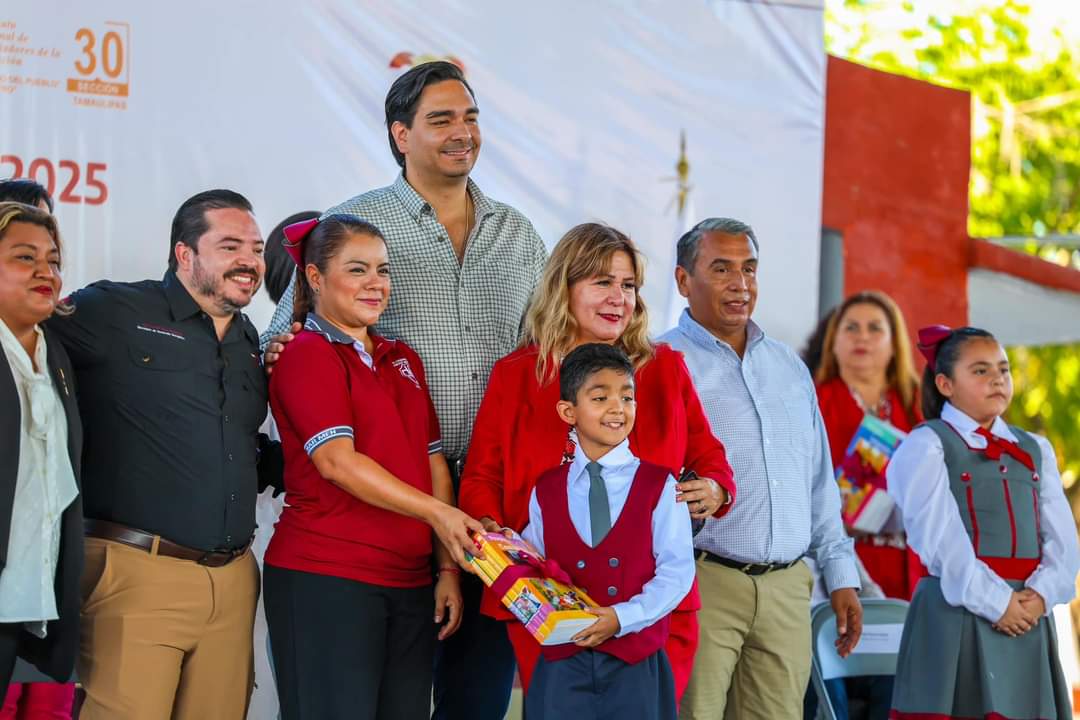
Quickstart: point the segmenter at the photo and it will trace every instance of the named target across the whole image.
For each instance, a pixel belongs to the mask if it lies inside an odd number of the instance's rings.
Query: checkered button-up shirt
[[[683,353],[714,434],[724,443],[739,492],[730,513],[719,519],[710,518],[695,539],[696,547],[733,560],[750,563],[785,563],[809,553],[822,569],[828,591],[860,585],[854,559],[853,543],[843,528],[838,487],[834,479],[827,436],[817,404],[816,393],[806,366],[789,347],[766,336],[754,322],[749,322],[747,346],[742,358],[726,343],[719,340],[684,311],[677,326],[659,338]]]
[[[475,208],[475,221],[460,265],[447,231],[438,220],[432,207],[411,187],[402,173],[392,185],[367,192],[327,210],[324,216],[343,212],[373,223],[384,234],[388,245],[392,287],[388,306],[375,330],[385,337],[402,339],[418,353],[426,369],[429,387],[440,422],[445,451],[449,457],[462,457],[468,445],[473,424],[493,364],[516,347],[526,306],[547,259],[545,246],[528,219],[511,206],[488,199],[470,178],[467,186]],[[261,343],[263,349],[273,335],[286,331],[290,324],[293,304],[292,286],[281,299]]]

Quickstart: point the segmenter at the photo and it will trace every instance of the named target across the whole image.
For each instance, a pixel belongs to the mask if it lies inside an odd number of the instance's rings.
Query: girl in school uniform
[[[888,490],[902,511],[908,539],[931,574],[920,581],[913,598],[900,646],[891,716],[897,720],[963,718],[1023,720],[1072,718],[1068,690],[1058,660],[1057,640],[1050,613],[1054,605],[1071,600],[1080,561],[1075,525],[1063,491],[1054,453],[1047,440],[1009,425],[1001,417],[1012,399],[1013,389],[1008,360],[998,341],[983,329],[934,326],[919,331],[919,349],[928,361],[922,384],[923,413],[927,419],[901,444],[887,469]]]

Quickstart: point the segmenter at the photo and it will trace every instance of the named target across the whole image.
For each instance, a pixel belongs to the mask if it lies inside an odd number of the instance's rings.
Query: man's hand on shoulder
[[[294,322],[290,327],[288,332],[277,335],[272,338],[265,351],[263,357],[263,365],[268,376],[272,373],[274,364],[278,361],[287,344],[295,338],[295,335],[301,331],[302,325],[298,322]]]

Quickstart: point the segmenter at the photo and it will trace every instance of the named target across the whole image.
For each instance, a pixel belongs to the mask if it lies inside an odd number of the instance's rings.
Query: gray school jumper
[[[993,629],[990,622],[964,609],[946,604],[937,578],[928,577],[920,581],[910,606],[899,652],[891,718],[901,720],[912,718],[1003,718],[1009,720],[1072,720],[1066,683],[1059,664],[1052,618],[1043,618],[1036,628],[1015,639]],[[1037,565],[1040,552],[1037,482],[1042,454],[1033,438],[1023,431],[1010,426],[1022,449],[1030,455],[1035,466],[1034,472],[1008,454],[992,460],[980,449],[971,448],[953,428],[940,419],[925,422],[941,439],[951,489],[976,554],[1016,590],[1023,589],[1023,581]]]

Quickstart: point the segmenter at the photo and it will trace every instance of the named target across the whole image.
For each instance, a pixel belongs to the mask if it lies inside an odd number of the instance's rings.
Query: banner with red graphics
[[[234,188],[251,198],[264,233],[293,211],[326,208],[359,192],[390,183],[397,172],[383,124],[383,101],[390,83],[410,65],[443,57],[461,63],[477,94],[485,143],[473,175],[487,194],[522,209],[551,246],[571,224],[598,218],[625,230],[643,246],[649,262],[645,292],[658,333],[669,320],[673,250],[679,195],[689,193],[698,214],[735,216],[754,225],[762,242],[761,291],[757,317],[772,334],[797,343],[816,321],[824,92],[822,0],[640,2],[555,0],[543,3],[316,0],[299,3],[261,3],[239,0],[150,3],[133,0],[35,0],[0,7],[0,177],[29,176],[50,187],[69,250],[64,289],[71,290],[99,278],[130,279],[160,276],[165,266],[170,219],[182,199],[211,186]],[[269,301],[262,299],[251,308],[257,325],[268,318]],[[677,168],[682,133],[686,138],[686,163]]]
[[[386,90],[407,67],[436,58],[461,64],[477,95],[484,142],[473,176],[487,195],[523,210],[550,246],[574,223],[601,219],[631,234],[648,256],[646,298],[657,333],[667,328],[679,301],[672,282],[675,235],[701,216],[732,216],[753,224],[761,241],[760,296],[755,317],[773,335],[797,344],[816,322],[824,118],[823,0],[550,1],[541,3],[324,0],[288,3],[218,0],[159,3],[134,0],[38,0],[0,5],[0,177],[31,177],[50,188],[66,244],[65,290],[73,290],[99,278],[127,280],[162,276],[166,263],[171,218],[181,201],[200,190],[227,186],[251,198],[264,233],[294,211],[321,210],[366,190],[391,183],[399,171],[389,150],[382,112]],[[260,616],[256,643],[258,684],[250,718],[277,717]],[[261,328],[269,320],[270,300],[261,294],[248,313]],[[260,525],[273,525],[270,503],[260,506]]]

